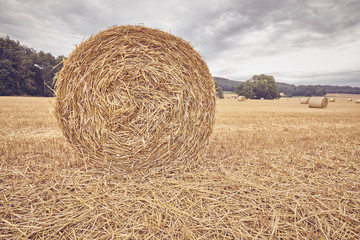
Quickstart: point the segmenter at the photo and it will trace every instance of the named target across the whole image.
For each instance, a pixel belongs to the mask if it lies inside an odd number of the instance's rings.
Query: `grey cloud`
[[[298,84],[309,84],[316,85],[314,84],[325,85],[330,85],[347,86],[360,87],[360,71],[342,71],[342,72],[323,74],[312,74],[300,76],[300,78],[293,83],[300,85]]]
[[[213,74],[240,80],[259,73],[242,74],[247,69],[242,69],[243,63],[259,57],[275,57],[279,55],[299,51],[303,49],[328,49],[359,41],[360,33],[360,2],[356,0],[255,0],[185,0],[151,1],[135,0],[127,1],[99,0],[87,1],[83,0],[41,1],[0,0],[0,35],[7,35],[34,49],[50,52],[56,55],[67,55],[71,52],[75,45],[101,30],[113,25],[119,25],[143,23],[147,26],[171,32],[175,35],[183,38],[191,43],[207,61]],[[344,76],[348,75],[355,79],[359,75],[343,72]]]
[[[228,20],[222,29],[213,29],[217,34],[216,40],[230,39],[235,37],[235,39],[241,39],[241,35],[245,35],[252,32],[264,29],[268,26],[272,26],[274,30],[273,34],[268,38],[267,47],[273,46],[278,49],[278,45],[293,47],[315,47],[324,46],[324,42],[328,45],[336,45],[338,39],[342,41],[352,41],[357,34],[349,34],[349,31],[359,29],[359,16],[354,12],[360,12],[360,2],[338,1],[334,2],[328,1],[326,5],[312,6],[311,1],[247,1],[241,5],[234,1],[232,5],[218,16],[222,14],[229,16]]]
[[[294,47],[323,47],[326,45],[336,45],[338,40],[350,42],[353,38],[349,31],[359,29],[359,18],[355,12],[360,12],[360,5],[358,2],[346,1],[326,1],[326,4],[313,5],[313,1],[305,1],[298,5],[298,2],[288,4],[286,8],[274,14],[272,22],[277,25],[277,29],[272,39],[277,39],[287,45]],[[289,39],[289,36],[293,36],[294,37]]]

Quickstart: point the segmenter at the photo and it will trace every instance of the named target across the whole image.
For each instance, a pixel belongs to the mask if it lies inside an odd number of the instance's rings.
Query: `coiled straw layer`
[[[165,166],[170,164],[193,163],[202,157],[209,138],[213,130],[215,106],[215,91],[213,79],[205,62],[189,43],[180,38],[162,31],[141,26],[114,26],[91,37],[79,45],[64,62],[64,66],[57,76],[55,113],[62,131],[70,144],[83,156],[95,162],[101,162],[108,160],[121,165],[124,169],[139,169]]]

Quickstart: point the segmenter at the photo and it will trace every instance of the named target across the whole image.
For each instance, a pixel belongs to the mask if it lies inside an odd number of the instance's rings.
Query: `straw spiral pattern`
[[[213,79],[205,62],[189,43],[180,38],[162,31],[141,26],[114,26],[91,37],[77,46],[64,63],[63,69],[57,74],[55,113],[62,131],[69,143],[83,156],[94,161],[110,160],[119,164],[125,169],[160,167],[175,163],[196,161],[202,157],[214,126],[215,100],[215,91]]]

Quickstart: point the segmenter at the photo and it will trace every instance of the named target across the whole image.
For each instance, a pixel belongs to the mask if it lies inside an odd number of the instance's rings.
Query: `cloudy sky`
[[[169,32],[190,42],[206,61],[213,75],[241,81],[249,79],[254,75],[263,73],[274,76],[276,81],[294,84],[322,84],[355,86],[360,87],[360,0],[354,0],[86,0],[0,0],[0,36],[6,36],[38,51],[49,52],[56,56],[61,55],[68,56],[75,46],[92,35],[113,25],[139,24]]]

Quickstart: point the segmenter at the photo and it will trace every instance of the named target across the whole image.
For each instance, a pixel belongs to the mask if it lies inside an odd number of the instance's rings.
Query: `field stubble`
[[[360,104],[341,102],[330,103],[327,109],[311,109],[295,100],[254,101],[239,102],[234,99],[218,100],[215,130],[207,151],[207,156],[197,169],[185,172],[166,172],[126,173],[111,167],[95,168],[78,157],[67,144],[58,127],[49,102],[54,100],[45,98],[0,97],[0,239],[52,239],[56,238],[87,239],[232,239],[236,238],[251,239],[360,239]]]

